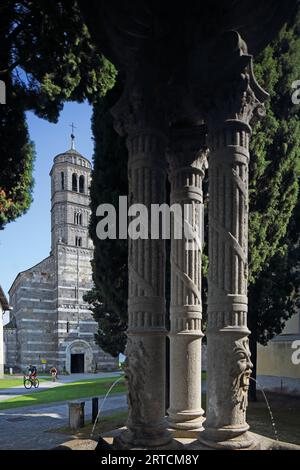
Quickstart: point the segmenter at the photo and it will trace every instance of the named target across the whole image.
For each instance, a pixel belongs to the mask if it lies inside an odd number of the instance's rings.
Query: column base
[[[240,428],[239,429],[229,428],[208,428],[198,434],[198,441],[203,445],[210,448],[224,450],[254,450],[259,448],[259,442],[255,438],[253,434],[248,432],[249,426],[247,425],[244,430]]]
[[[121,434],[115,437],[113,443],[113,448],[122,450],[131,449],[155,449],[164,448],[172,443],[173,439],[171,434],[166,428],[162,429],[155,428],[151,429],[151,427],[147,428],[145,426],[137,427],[133,431],[126,427],[121,433]]]
[[[199,433],[199,432],[203,431],[203,423],[205,419],[203,416],[204,412],[202,409],[195,411],[183,411],[177,412],[169,410],[168,411],[169,416],[167,420],[169,426],[169,430],[172,434],[172,436],[180,438],[197,438]]]

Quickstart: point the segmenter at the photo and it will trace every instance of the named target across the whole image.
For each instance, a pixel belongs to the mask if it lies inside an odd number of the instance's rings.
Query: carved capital
[[[247,47],[245,43],[237,32],[231,30],[224,38],[225,43],[224,50],[220,52],[219,68],[220,78],[214,80],[215,89],[210,91],[210,96],[206,103],[206,114],[208,127],[210,132],[230,124],[230,126],[236,125],[239,129],[241,125],[251,133],[250,123],[255,119],[259,119],[265,115],[264,103],[269,97],[268,93],[260,87],[255,78],[253,68],[253,58],[247,51]]]
[[[192,127],[180,128],[172,128],[169,134],[169,142],[167,152],[167,158],[169,165],[169,170],[170,174],[177,173],[177,172],[188,168],[198,170],[203,175],[208,166],[207,160],[208,154],[208,149],[205,142],[206,134],[206,126],[190,126]]]
[[[165,134],[166,128],[166,121],[163,106],[157,106],[156,102],[151,100],[151,94],[147,87],[142,88],[143,82],[137,82],[137,84],[128,84],[119,100],[111,109],[111,113],[114,119],[114,126],[116,131],[121,135],[133,136],[142,132],[153,130],[154,131],[158,130]]]

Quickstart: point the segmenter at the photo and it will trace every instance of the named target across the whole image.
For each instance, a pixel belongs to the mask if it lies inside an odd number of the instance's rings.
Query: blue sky
[[[60,153],[70,148],[70,135],[71,131],[70,124],[74,121],[76,138],[75,143],[76,149],[91,161],[93,150],[93,143],[91,129],[91,118],[92,108],[86,103],[81,104],[73,103],[67,103],[64,108],[57,124],[52,124],[42,119],[38,118],[32,113],[28,113],[27,120],[29,128],[30,136],[35,145],[36,151],[36,159],[34,173],[35,184],[33,193],[34,201],[26,214],[6,226],[4,230],[0,231],[0,258],[1,262],[0,283],[6,295],[14,279],[18,273],[31,267],[49,255],[50,247],[50,180],[49,173],[55,156]]]

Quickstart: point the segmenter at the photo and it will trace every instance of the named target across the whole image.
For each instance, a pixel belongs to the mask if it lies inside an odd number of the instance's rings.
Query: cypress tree
[[[128,287],[127,266],[127,240],[111,239],[100,240],[96,234],[96,227],[99,220],[96,216],[96,209],[100,203],[109,203],[118,208],[119,196],[128,194],[127,169],[127,151],[124,139],[117,134],[113,127],[113,119],[110,113],[111,106],[116,102],[120,92],[118,86],[95,104],[92,121],[92,126],[95,142],[93,159],[94,163],[91,188],[91,204],[92,214],[90,224],[90,234],[95,246],[94,258],[92,263],[95,288],[86,295],[85,300],[89,302],[95,319],[98,323],[98,331],[95,339],[102,349],[115,356],[124,351],[126,342],[127,312],[127,291]]]
[[[267,47],[256,61],[256,75],[259,82],[270,94],[266,118],[255,125],[251,145],[249,196],[250,213],[249,222],[249,308],[248,323],[251,331],[250,346],[254,366],[253,377],[256,377],[257,342],[265,345],[273,337],[282,332],[286,320],[297,311],[299,279],[297,272],[299,265],[299,251],[297,247],[299,240],[299,224],[296,219],[299,215],[299,186],[300,128],[299,113],[300,107],[292,102],[292,83],[300,77],[300,16],[298,16],[292,27],[284,27],[275,41]],[[250,398],[256,400],[256,384],[251,381]]]

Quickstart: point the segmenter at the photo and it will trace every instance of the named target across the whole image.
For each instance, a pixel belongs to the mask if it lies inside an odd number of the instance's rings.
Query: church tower
[[[84,295],[93,287],[91,261],[93,257],[93,245],[88,232],[90,213],[90,202],[89,191],[91,176],[91,163],[75,149],[73,133],[71,139],[71,149],[55,157],[51,173],[51,222],[52,240],[51,253],[54,259],[57,291],[56,297],[57,303],[57,341],[58,365],[61,370],[65,364],[66,371],[77,372],[93,370],[99,359],[99,350],[91,341],[95,332],[95,324],[84,300]]]
[[[91,163],[74,149],[74,140],[72,137],[72,145],[70,150],[58,155],[54,159],[54,164],[50,173],[51,179],[51,250],[53,254],[59,244],[64,244],[70,246],[76,246],[91,249],[92,243],[88,235],[88,228],[90,213],[89,203],[90,205],[89,190],[91,175]]]

